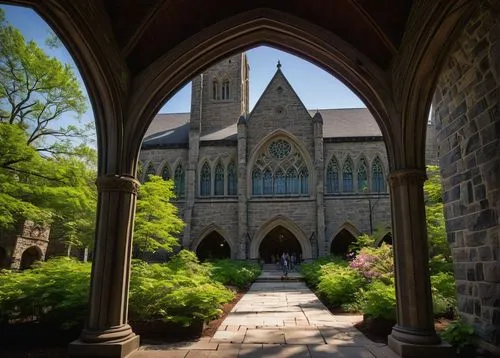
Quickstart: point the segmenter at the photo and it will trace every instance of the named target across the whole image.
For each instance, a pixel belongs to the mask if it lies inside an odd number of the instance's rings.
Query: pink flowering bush
[[[349,264],[350,267],[358,271],[364,277],[370,281],[374,279],[379,279],[385,282],[389,282],[393,276],[393,261],[392,246],[384,244],[382,246],[377,248],[369,247],[365,247],[360,250],[358,254]]]

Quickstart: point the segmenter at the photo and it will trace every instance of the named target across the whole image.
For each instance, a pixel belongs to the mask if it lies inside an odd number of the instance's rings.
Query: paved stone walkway
[[[300,275],[294,274],[295,281],[279,281],[280,272],[264,271],[259,279],[233,308],[212,338],[203,338],[195,342],[187,342],[165,345],[149,345],[141,346],[140,350],[132,355],[132,358],[205,357],[231,358],[236,357],[298,357],[318,358],[326,357],[349,358],[398,358],[386,345],[372,342],[353,326],[363,318],[357,315],[332,315],[329,311],[307,287],[304,283],[299,281]],[[279,279],[272,281],[273,275]]]

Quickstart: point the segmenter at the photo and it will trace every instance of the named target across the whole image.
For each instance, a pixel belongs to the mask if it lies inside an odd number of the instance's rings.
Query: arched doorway
[[[35,246],[31,246],[23,252],[21,259],[20,270],[31,268],[35,261],[37,261],[41,260],[42,256],[42,254],[39,248]]]
[[[7,255],[7,251],[2,247],[0,247],[0,269],[10,268],[9,267],[9,261],[10,261]]]
[[[200,261],[203,261],[217,259],[225,259],[231,257],[231,250],[230,246],[223,236],[216,231],[213,231],[204,237],[196,249],[196,253]]]
[[[286,252],[290,255],[294,254],[298,258],[302,257],[302,251],[301,246],[294,234],[283,226],[279,225],[273,229],[265,236],[260,245],[259,250],[259,257],[266,263],[275,263],[283,252]]]
[[[355,242],[355,236],[350,232],[344,228],[336,235],[332,241],[330,249],[331,254],[337,256],[345,257],[349,252],[349,246]]]
[[[388,232],[379,240],[377,246],[379,246],[379,247],[384,243],[390,245],[392,245],[392,233],[390,232]]]

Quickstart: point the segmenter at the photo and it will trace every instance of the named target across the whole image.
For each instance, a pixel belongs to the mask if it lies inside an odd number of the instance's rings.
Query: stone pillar
[[[238,240],[237,244],[238,250],[237,257],[240,259],[248,259],[247,254],[248,213],[247,208],[247,197],[248,193],[247,182],[247,146],[246,142],[247,138],[247,124],[245,116],[241,116],[238,121],[237,128],[238,152],[237,151],[238,169],[238,186],[237,190],[238,194]]]
[[[314,164],[316,181],[314,186],[316,194],[316,219],[317,223],[316,227],[317,235],[316,234],[318,248],[317,252],[313,252],[313,259],[316,255],[325,256],[327,249],[327,244],[325,241],[325,218],[324,195],[324,158],[323,135],[323,120],[320,113],[317,111],[313,118],[314,132]]]
[[[449,345],[440,344],[440,337],[435,333],[432,306],[432,300],[428,262],[429,258],[428,249],[423,187],[423,183],[426,179],[425,169],[404,169],[390,172],[389,179],[392,209],[393,233],[393,248],[394,252],[397,307],[397,323],[394,327],[389,338],[389,346],[403,358],[412,357],[436,356],[443,357],[453,356],[453,351]]]
[[[134,178],[129,176],[109,175],[104,175],[98,178],[97,183],[99,193],[97,219],[96,235],[92,270],[88,320],[79,339],[71,343],[69,347],[69,355],[75,357],[80,356],[119,357],[125,357],[139,347],[139,337],[134,334],[127,322],[131,251],[132,238],[137,190],[140,183]]]

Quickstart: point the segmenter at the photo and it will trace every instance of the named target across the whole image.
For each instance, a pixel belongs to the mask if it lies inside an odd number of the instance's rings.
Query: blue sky
[[[361,100],[338,80],[313,64],[291,54],[268,47],[261,46],[247,51],[248,60],[250,65],[250,108],[252,108],[276,71],[276,63],[280,60],[283,72],[307,108],[312,109],[365,107]],[[67,63],[76,66],[70,55],[63,47],[56,49],[47,49],[44,43],[50,32],[49,26],[32,10],[20,7],[0,5],[5,11],[7,20],[14,26],[20,29],[26,39],[34,40],[50,54]],[[166,103],[160,112],[166,113],[173,112],[188,112],[190,108],[190,84],[188,84]],[[92,120],[92,113],[90,109],[84,116],[84,120]]]

